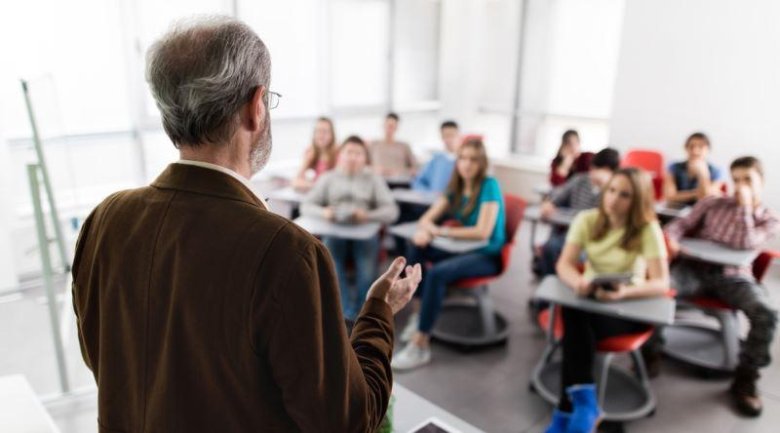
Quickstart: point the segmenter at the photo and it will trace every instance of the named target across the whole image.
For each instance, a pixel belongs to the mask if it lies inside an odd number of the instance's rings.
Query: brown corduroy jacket
[[[345,331],[332,259],[321,243],[292,223],[270,212],[247,187],[227,174],[196,166],[171,164],[150,187],[115,193],[100,204],[85,221],[78,241],[73,268],[73,295],[83,356],[98,385],[98,421],[100,433],[249,432],[372,432],[383,416],[391,393],[392,312],[384,300],[367,300],[349,339]]]

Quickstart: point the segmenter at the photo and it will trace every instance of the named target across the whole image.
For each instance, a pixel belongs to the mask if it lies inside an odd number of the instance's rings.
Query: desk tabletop
[[[543,197],[549,196],[548,195],[552,192],[554,188],[551,185],[547,184],[537,184],[532,188],[533,192]]]
[[[411,184],[414,178],[410,175],[393,175],[389,176],[384,176],[384,180],[389,184],[394,185]]]
[[[398,189],[392,189],[392,195],[397,202],[414,204],[424,206],[430,206],[435,203],[437,199],[442,195],[434,192],[418,191],[400,188]]]
[[[542,218],[540,205],[531,205],[526,207],[524,215],[524,219],[534,222],[548,222],[555,225],[567,227],[571,225],[580,210],[577,210],[569,208],[558,208],[549,219]]]
[[[302,202],[306,194],[295,190],[293,187],[286,187],[274,190],[268,193],[267,197],[270,203],[277,202],[284,202],[297,204]]]
[[[359,224],[339,224],[319,218],[302,216],[294,220],[295,223],[312,234],[323,236],[331,236],[339,238],[357,240],[365,240],[377,235],[382,224],[375,222],[371,222]]]
[[[479,249],[488,245],[487,241],[468,240],[456,239],[448,237],[438,236],[433,239],[431,245],[441,250],[452,253],[465,253]],[[417,222],[409,222],[390,227],[389,230],[390,233],[407,239],[411,239],[417,230]]]
[[[48,433],[58,433],[59,430],[23,375],[0,376],[0,431],[5,432]]]
[[[685,238],[680,241],[680,253],[688,257],[699,260],[716,264],[741,267],[751,265],[760,252],[757,250],[737,250],[715,242],[706,240],[689,238]]]
[[[572,289],[567,286],[557,276],[548,276],[541,283],[534,297],[552,303],[585,311],[646,323],[660,325],[668,325],[674,322],[675,303],[674,299],[662,297],[606,302],[594,300],[577,296]]]
[[[655,213],[659,216],[670,218],[674,218],[683,217],[690,213],[693,207],[689,206],[684,206],[682,207],[665,203],[656,203],[655,208]]]
[[[425,399],[403,386],[395,382],[393,385],[393,394],[395,397],[395,401],[393,409],[393,425],[395,433],[409,433],[426,421],[432,418],[439,420],[446,426],[451,428],[451,433],[483,433],[482,431]]]

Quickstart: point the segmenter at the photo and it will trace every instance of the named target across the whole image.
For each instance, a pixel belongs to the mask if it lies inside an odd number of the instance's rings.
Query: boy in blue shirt
[[[442,123],[440,129],[442,141],[445,143],[445,151],[435,153],[432,159],[426,164],[412,183],[412,189],[416,191],[431,192],[441,193],[445,190],[451,177],[455,161],[455,156],[461,143],[460,137],[459,128],[456,122],[449,120]]]

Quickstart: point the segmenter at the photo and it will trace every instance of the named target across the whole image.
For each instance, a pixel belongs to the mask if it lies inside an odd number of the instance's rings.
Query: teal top
[[[505,205],[498,181],[492,177],[487,177],[482,183],[478,200],[472,212],[467,215],[462,214],[463,209],[468,202],[469,197],[464,195],[463,205],[454,212],[454,217],[464,226],[476,226],[482,204],[490,202],[497,202],[500,206],[496,217],[496,221],[493,231],[488,240],[488,245],[477,251],[481,253],[493,255],[498,255],[506,241],[506,226]],[[451,195],[449,198],[450,202],[454,199]]]

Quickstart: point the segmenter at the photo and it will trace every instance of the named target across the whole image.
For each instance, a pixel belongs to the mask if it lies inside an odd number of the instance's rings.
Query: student
[[[397,141],[395,137],[399,121],[399,116],[394,113],[388,113],[385,119],[384,128],[384,139],[372,141],[370,145],[370,154],[373,164],[374,171],[384,177],[403,176],[413,176],[416,170],[416,160],[410,147],[407,143]]]
[[[336,169],[323,175],[306,196],[301,206],[301,211],[304,216],[313,216],[342,223],[353,223],[378,222],[386,224],[392,223],[398,217],[398,209],[384,180],[366,168],[368,160],[368,151],[363,140],[355,136],[349,136],[341,146],[338,153]],[[379,240],[378,235],[368,240],[348,240],[329,236],[323,237],[323,242],[333,257],[341,292],[341,301],[345,318],[353,320],[359,312],[371,283],[376,275],[378,262]],[[346,263],[350,260],[355,262],[357,293],[349,288],[346,271]]]
[[[579,296],[593,296],[597,299],[607,301],[635,298],[661,296],[669,289],[669,275],[663,234],[654,212],[652,183],[648,174],[634,168],[624,168],[616,171],[605,188],[598,208],[581,212],[570,227],[562,254],[557,264],[559,278]],[[602,414],[598,405],[593,373],[597,341],[607,337],[646,330],[645,324],[564,307],[562,311],[564,334],[562,341],[562,364],[561,399],[546,433],[571,432],[593,432]],[[615,284],[612,291],[591,286],[591,280],[598,274],[631,272],[634,280],[629,284]],[[586,258],[584,274],[580,272],[579,266],[583,252]]]
[[[770,348],[777,322],[777,311],[771,302],[767,290],[754,281],[750,267],[736,268],[712,264],[678,257],[672,265],[671,272],[673,285],[681,296],[704,294],[715,297],[742,311],[750,321],[750,330],[740,353],[740,359],[730,391],[734,403],[740,413],[750,416],[759,416],[763,406],[756,385],[759,376],[758,369],[770,365]],[[680,250],[679,241],[684,235],[717,242],[736,249],[756,249],[777,232],[779,220],[775,213],[765,207],[761,200],[764,183],[762,166],[759,160],[750,155],[733,160],[730,169],[735,188],[734,197],[708,197],[697,202],[690,214],[667,225],[666,230],[671,254],[676,254]]]
[[[554,190],[549,199],[542,203],[541,212],[543,217],[548,218],[555,213],[558,207],[563,207],[578,210],[590,209],[598,206],[600,196],[602,189],[610,179],[620,163],[620,156],[617,150],[610,148],[606,148],[595,154],[590,163],[590,170],[586,173],[579,173],[572,177],[562,186]],[[565,242],[567,228],[554,227],[549,238],[542,248],[539,268],[541,275],[550,275],[555,273],[555,267]]]
[[[440,128],[441,138],[445,146],[444,152],[437,152],[433,157],[422,169],[412,183],[412,189],[417,191],[442,193],[444,192],[451,177],[455,162],[457,152],[461,142],[458,124],[450,120],[442,123]]]
[[[500,271],[500,251],[506,240],[504,203],[502,194],[497,180],[487,175],[488,161],[483,141],[477,139],[471,139],[464,142],[458,152],[458,159],[445,196],[441,197],[420,219],[419,228],[414,237],[407,256],[409,262],[420,263],[433,262],[432,267],[425,271],[418,295],[423,299],[415,304],[415,311],[401,336],[401,340],[408,343],[404,349],[393,358],[392,367],[398,370],[407,370],[419,367],[431,361],[430,334],[441,308],[449,284],[462,278],[492,275]],[[486,240],[489,244],[478,251],[462,254],[448,253],[429,246],[435,236],[446,236],[457,239]],[[457,220],[459,227],[448,227],[437,225],[445,216]]]
[[[311,144],[305,153],[303,164],[293,182],[293,186],[296,190],[304,192],[310,190],[317,178],[325,172],[330,170],[335,166],[337,148],[334,128],[332,120],[326,117],[319,117],[316,122]]]
[[[572,176],[577,173],[587,171],[589,167],[589,160],[593,155],[591,152],[581,153],[580,146],[580,139],[577,130],[567,130],[563,135],[558,151],[551,164],[550,180],[551,186],[556,187],[562,185]]]
[[[685,144],[685,150],[687,154],[687,160],[670,164],[667,175],[664,181],[664,194],[667,201],[673,204],[690,205],[702,198],[713,195],[720,195],[723,184],[721,170],[717,167],[707,162],[707,158],[711,146],[709,138],[703,133],[697,132],[688,137]]]

